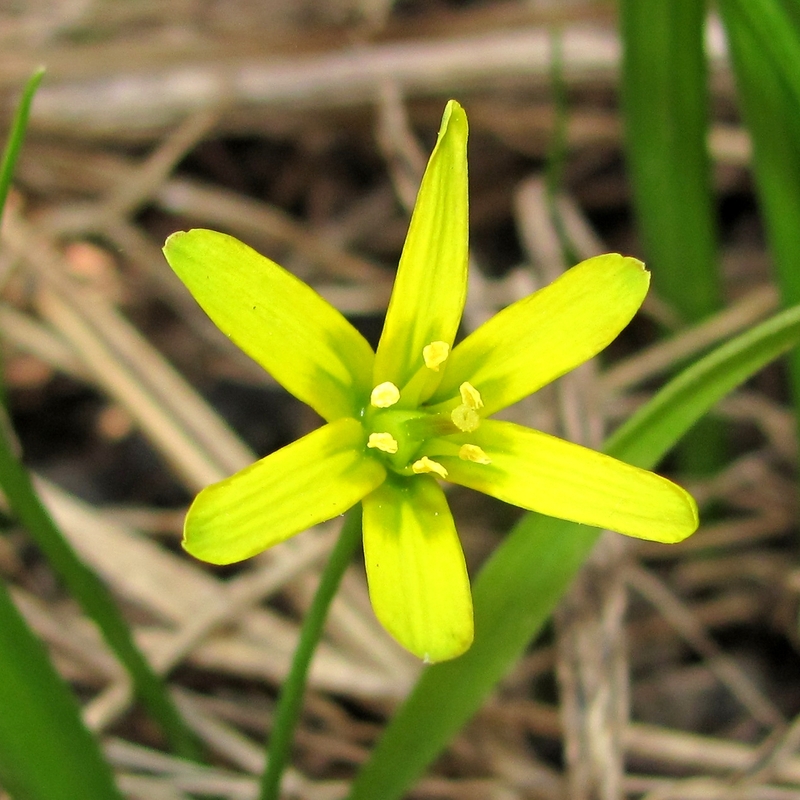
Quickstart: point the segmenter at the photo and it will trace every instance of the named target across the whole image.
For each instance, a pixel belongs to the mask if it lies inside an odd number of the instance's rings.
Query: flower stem
[[[288,759],[295,729],[301,709],[309,666],[324,627],[328,609],[343,576],[359,543],[361,535],[361,505],[357,504],[347,513],[340,535],[323,573],[316,593],[303,625],[290,670],[282,688],[278,701],[268,748],[268,761],[261,781],[260,800],[279,800],[281,779]]]

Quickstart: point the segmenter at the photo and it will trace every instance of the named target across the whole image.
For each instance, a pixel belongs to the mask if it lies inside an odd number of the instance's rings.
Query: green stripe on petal
[[[489,320],[454,349],[447,363],[443,380],[430,403],[444,402],[458,396],[461,383],[467,380],[479,391],[485,405],[480,414],[487,416],[520,400],[594,356],[608,345],[627,325],[642,303],[649,285],[649,274],[639,260],[615,254],[606,254],[589,259],[572,268],[551,284],[506,308]]]
[[[209,230],[196,229],[171,235],[163,248],[167,261],[217,327],[296,397],[309,405],[329,422],[344,416],[355,416],[369,394],[374,355],[367,341],[340,313],[312,289],[290,273],[233,237]]]
[[[464,438],[481,447],[491,461],[488,465],[469,462],[453,457],[435,456],[448,469],[448,480],[480,491],[512,504],[547,515],[611,530],[634,537],[668,543],[680,542],[698,528],[698,512],[693,498],[679,486],[655,474],[624,463],[611,457],[540,432],[507,422],[485,420],[479,429]]]
[[[423,364],[423,348],[434,342],[454,343],[466,299],[468,256],[468,197],[466,149],[468,128],[465,112],[457,102],[450,100],[446,106],[437,142],[422,180],[399,265],[396,279],[375,361],[374,384],[390,381],[402,389]],[[439,373],[430,369],[432,385],[424,387],[429,395],[438,383]]]
[[[314,525],[343,513],[382,483],[386,473],[379,463],[364,453],[365,439],[361,425],[354,419],[341,419],[324,426],[242,470],[229,478],[208,487],[199,493],[190,508],[185,522],[183,547],[194,557],[216,564],[228,564],[248,558]]]
[[[473,639],[472,603],[468,576],[461,547],[444,493],[433,478],[423,475],[407,479],[391,478],[363,501],[364,552],[371,601],[378,619],[398,642],[428,664],[456,657],[468,649]]]

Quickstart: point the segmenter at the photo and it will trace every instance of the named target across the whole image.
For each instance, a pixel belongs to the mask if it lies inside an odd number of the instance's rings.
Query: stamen
[[[481,396],[478,390],[468,382],[463,382],[459,389],[462,399],[462,403],[471,409],[478,410],[484,406]]]
[[[372,406],[380,408],[387,408],[397,403],[400,398],[400,392],[397,386],[391,382],[387,381],[378,385],[372,390],[370,401]]]
[[[483,450],[479,446],[470,444],[463,444],[459,452],[459,457],[463,460],[485,465],[490,464],[491,460]]]
[[[412,470],[415,474],[434,473],[442,478],[446,478],[448,473],[444,466],[426,456],[424,456],[412,464]]]
[[[474,409],[465,404],[461,404],[451,411],[451,419],[458,429],[464,432],[472,432],[478,429],[480,422],[480,417]]]
[[[448,358],[450,347],[448,343],[441,341],[434,341],[423,348],[423,358],[426,367],[438,373],[441,364]]]
[[[376,433],[371,433],[368,440],[367,447],[377,449],[390,454],[394,454],[398,452],[398,443],[390,433],[384,432],[378,432]]]

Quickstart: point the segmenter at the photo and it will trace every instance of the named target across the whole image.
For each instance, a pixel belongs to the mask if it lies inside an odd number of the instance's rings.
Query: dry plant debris
[[[0,322],[15,423],[44,499],[81,555],[112,585],[152,663],[169,678],[183,711],[214,757],[214,766],[202,768],[171,758],[131,704],[130,686],[96,633],[59,589],[21,531],[0,539],[0,570],[24,613],[84,702],[85,720],[101,734],[124,791],[132,798],[254,797],[277,686],[282,679],[335,524],[306,533],[235,570],[214,571],[181,554],[177,545],[183,509],[195,491],[314,426],[312,420],[209,324],[171,275],[158,250],[168,232],[191,226],[215,227],[238,236],[297,272],[374,337],[377,332],[422,164],[445,99],[455,95],[470,112],[473,257],[467,328],[558,274],[565,266],[544,190],[544,168],[556,120],[550,77],[553,25],[560,28],[568,99],[564,180],[557,204],[567,235],[581,258],[609,249],[638,253],[624,176],[616,88],[619,47],[610,4],[595,2],[393,2],[389,0],[44,2],[0,8],[0,122],[6,123],[12,93],[39,61],[50,71],[36,104],[0,251]],[[536,645],[414,792],[416,798],[730,798],[778,800],[800,797],[800,697],[797,617],[800,571],[795,565],[797,444],[778,369],[772,369],[715,410],[732,428],[732,459],[723,470],[690,486],[709,520],[694,538],[672,548],[604,539],[543,644]],[[727,311],[665,343],[655,340],[655,324],[674,327],[675,315],[657,296],[602,369],[593,364],[513,410],[527,424],[592,444],[641,402],[675,366],[767,316],[778,304],[754,221],[747,136],[737,123],[725,57],[712,34],[715,185],[736,212],[724,221]],[[372,617],[360,569],[354,565],[337,600],[317,658],[287,793],[310,800],[339,799],[421,667],[387,639]],[[510,522],[506,509],[463,491],[453,504],[473,571]]]

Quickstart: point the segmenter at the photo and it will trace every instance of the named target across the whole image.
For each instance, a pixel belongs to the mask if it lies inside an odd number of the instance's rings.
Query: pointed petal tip
[[[649,285],[651,274],[644,262],[634,257],[628,256],[623,256],[623,261],[643,273]]]
[[[468,124],[466,113],[463,107],[456,100],[452,99],[447,102],[443,115],[438,137],[440,140],[451,125],[463,126],[466,135]]]
[[[192,229],[187,231],[181,230],[175,231],[167,236],[162,250],[165,254],[182,239],[196,233],[203,229]]]

